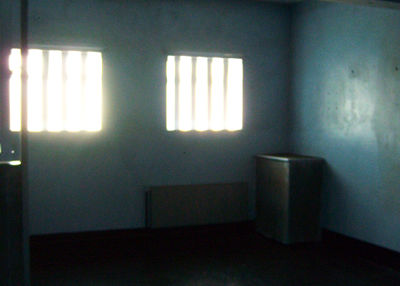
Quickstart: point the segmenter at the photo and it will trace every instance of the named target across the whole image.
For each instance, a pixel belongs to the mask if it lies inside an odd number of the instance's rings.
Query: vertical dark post
[[[28,218],[29,214],[28,209],[28,135],[27,97],[28,93],[27,79],[28,80],[27,68],[28,48],[28,0],[21,0],[21,52],[22,56],[21,81],[22,110],[21,123],[21,167],[22,199],[22,208],[23,228],[22,232],[23,252],[23,286],[30,286],[30,259],[29,236],[29,223]]]

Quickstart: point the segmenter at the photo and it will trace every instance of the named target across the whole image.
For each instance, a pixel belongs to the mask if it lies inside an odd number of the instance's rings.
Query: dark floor
[[[287,247],[266,239],[252,231],[231,233],[227,232],[196,233],[189,235],[158,235],[119,239],[94,240],[50,243],[32,246],[32,285],[86,285],[201,285],[352,285],[400,285],[400,273],[396,271],[327,247],[321,244],[306,244]]]

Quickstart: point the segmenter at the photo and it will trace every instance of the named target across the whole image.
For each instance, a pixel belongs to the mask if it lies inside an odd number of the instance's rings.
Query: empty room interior
[[[311,1],[199,0],[1,0],[0,5],[0,162],[0,242],[1,268],[0,285],[382,285],[400,285],[400,0]]]

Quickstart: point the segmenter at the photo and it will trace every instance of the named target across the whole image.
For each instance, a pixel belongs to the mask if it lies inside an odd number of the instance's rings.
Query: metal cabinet
[[[256,228],[258,232],[265,236],[276,240],[285,244],[300,242],[318,241],[320,238],[320,198],[322,177],[323,159],[319,158],[294,154],[261,154],[256,156],[256,179],[257,183],[256,208]]]

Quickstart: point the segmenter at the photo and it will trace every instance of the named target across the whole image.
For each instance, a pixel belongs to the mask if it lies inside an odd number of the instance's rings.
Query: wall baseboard
[[[325,229],[322,229],[322,242],[324,246],[328,248],[339,252],[345,254],[364,259],[372,262],[379,265],[390,268],[397,271],[400,271],[400,253],[386,248],[382,247],[350,237]]]

